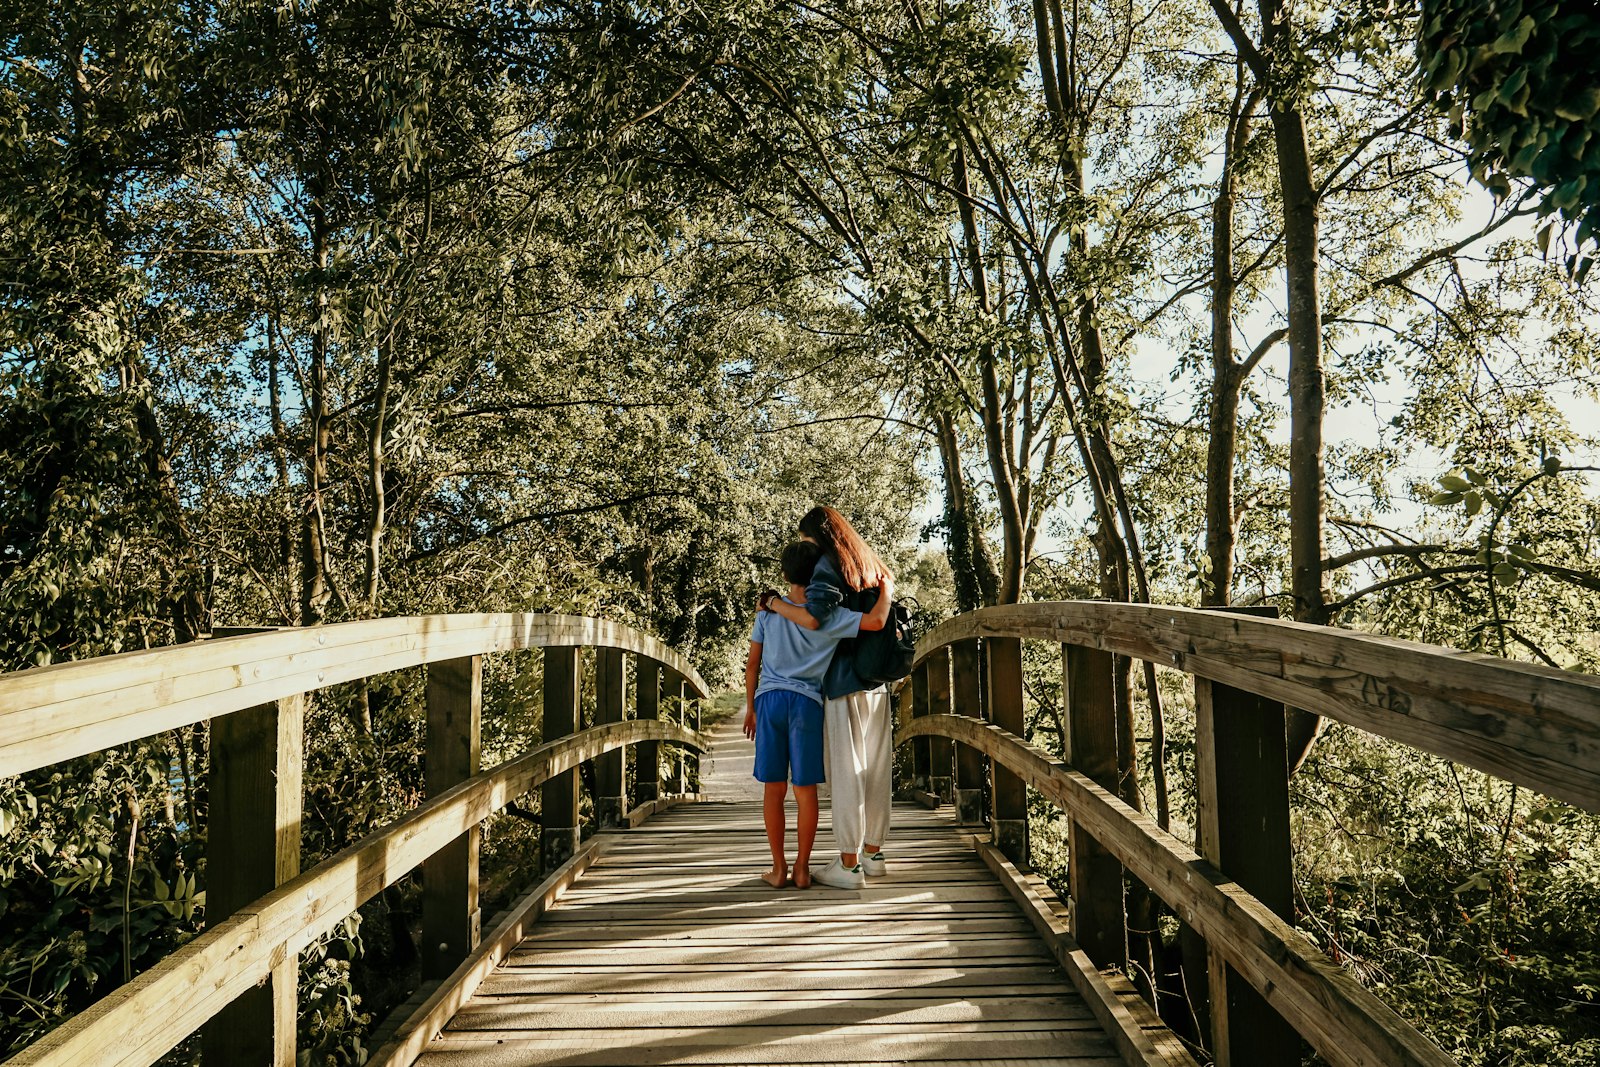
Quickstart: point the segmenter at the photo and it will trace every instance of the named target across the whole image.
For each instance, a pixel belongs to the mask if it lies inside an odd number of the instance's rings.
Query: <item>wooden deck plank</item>
[[[452,1022],[449,1031],[502,1029],[517,1030],[571,1030],[680,1029],[686,1017],[694,1019],[697,1029],[776,1025],[835,1031],[843,1027],[916,1025],[920,1027],[969,1023],[1027,1022],[1027,1029],[1093,1026],[1093,1015],[1081,1004],[1060,996],[1013,1000],[872,1000],[816,1002],[786,1005],[775,1018],[773,1001],[750,1001],[697,1005],[687,1013],[682,1003],[661,998],[659,1003],[635,1002],[608,1006],[559,1006],[530,1004],[514,998],[504,1002],[487,999],[467,1005]]]
[[[1006,918],[980,919],[962,917],[950,920],[904,920],[887,929],[862,928],[860,923],[770,921],[758,923],[713,923],[665,928],[660,924],[620,923],[535,928],[526,939],[527,944],[575,942],[589,944],[627,944],[688,939],[710,941],[781,943],[793,937],[805,942],[836,939],[857,943],[937,937],[947,940],[975,940],[1022,936],[1032,933],[1025,922]]]
[[[418,1061],[424,1067],[647,1067],[651,1065],[897,1064],[1089,1067],[1119,1065],[1114,1046],[1015,903],[972,850],[970,837],[943,813],[896,808],[889,877],[857,890],[773,890],[758,881],[767,859],[758,803],[701,803],[658,814],[642,827],[612,836],[601,857],[489,977]],[[814,866],[829,858],[825,822]]]
[[[499,971],[480,986],[481,994],[508,995],[542,992],[570,992],[579,987],[597,992],[674,994],[679,992],[819,990],[900,990],[908,992],[952,987],[1009,988],[1042,987],[1051,990],[1061,989],[1062,977],[1055,967],[1041,965],[1032,968],[1008,967],[1003,974],[993,970],[953,967],[851,969],[775,970],[752,973],[748,970],[696,971],[674,974],[613,972],[609,974],[592,972],[581,982],[570,972],[529,968]]]

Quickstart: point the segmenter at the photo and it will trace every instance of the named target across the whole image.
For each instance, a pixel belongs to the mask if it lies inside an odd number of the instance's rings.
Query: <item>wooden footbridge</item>
[[[7,1063],[146,1067],[199,1032],[203,1065],[294,1065],[298,954],[366,901],[420,866],[423,874],[423,988],[386,1026],[374,1063],[401,1065],[976,1063],[1091,1065],[1195,1062],[1128,983],[1126,886],[1145,886],[1176,915],[1200,958],[1190,990],[1216,1062],[1247,1067],[1299,1064],[1303,1040],[1332,1065],[1445,1065],[1453,1061],[1293,929],[1284,707],[1322,714],[1587,808],[1600,811],[1600,678],[1349,632],[1212,611],[1076,601],[987,609],[948,621],[923,640],[896,740],[912,747],[910,788],[938,807],[897,809],[889,876],[859,891],[768,889],[753,877],[766,863],[756,803],[695,797],[699,755],[710,749],[720,768],[704,777],[713,796],[742,776],[731,731],[715,745],[697,729],[706,686],[690,664],[654,639],[607,621],[544,615],[480,615],[393,619],[246,635],[33,670],[0,678],[0,775],[11,775],[205,720],[212,722],[207,930]],[[299,871],[303,695],[328,686],[427,665],[427,800],[406,816],[308,871]],[[1116,798],[1115,674],[1117,656],[1148,660],[1194,676],[1197,725],[1198,853]],[[479,919],[476,836],[483,820],[534,788],[540,790],[546,877],[502,914]],[[545,738],[491,770],[479,767],[483,656],[542,649]],[[1023,640],[1061,649],[1068,761],[1056,761],[1023,741]],[[1027,868],[1029,790],[1069,817],[1069,899],[1060,901]],[[624,797],[623,750],[632,745],[640,768],[672,768],[662,781],[640,774],[640,795]],[[578,765],[593,762],[590,834],[581,833]],[[579,730],[586,662],[592,662],[593,725]]]

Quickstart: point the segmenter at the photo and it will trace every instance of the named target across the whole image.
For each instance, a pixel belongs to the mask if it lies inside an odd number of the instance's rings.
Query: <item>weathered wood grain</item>
[[[1072,938],[1065,919],[1057,915],[1018,869],[997,848],[980,844],[978,853],[1023,910],[1041,940],[1053,953],[1119,1051],[1125,1063],[1133,1067],[1167,1067],[1167,1062],[1131,1011],[1120,1002],[1092,959]]]
[[[1068,644],[1061,646],[1066,735],[1065,748],[1068,762],[1111,793],[1116,791],[1118,772],[1113,657],[1109,653]],[[1126,930],[1122,866],[1079,822],[1071,821],[1068,828],[1070,892],[1074,903],[1072,931],[1077,943],[1099,967],[1121,966],[1126,960]]]
[[[704,747],[700,737],[666,723],[635,721],[595,728],[547,743],[453,788],[256,901],[205,932],[9,1060],[8,1067],[148,1067],[246,989],[455,838],[533,787],[603,752],[648,738]]]
[[[300,872],[304,701],[297,695],[218,720],[210,730],[210,796],[206,889],[208,922],[220,923]],[[298,960],[287,958],[274,968],[264,984],[250,989],[218,1013],[202,1032],[202,1052],[213,1062],[292,1067],[296,1060]]]
[[[1329,1062],[1342,1067],[1450,1067],[1456,1062],[1390,1009],[1289,925],[1187,846],[1083,774],[991,724],[961,716],[929,716],[903,726],[896,736],[897,744],[921,733],[942,734],[976,747],[1053,800],[1189,923]]]
[[[368,1062],[368,1067],[410,1067],[420,1053],[476,991],[483,981],[524,937],[532,925],[542,916],[595,860],[608,839],[603,837],[591,839],[570,859],[512,905],[487,936],[396,1029],[393,1037],[376,1051]]]
[[[480,917],[478,904],[480,827],[474,826],[423,863],[422,968],[425,979],[439,979],[450,973],[478,945]],[[436,796],[479,773],[481,752],[482,656],[429,664],[426,692],[427,736],[425,783],[429,796]]]
[[[1025,683],[1022,664],[1022,648],[1020,639],[1005,637],[991,637],[983,642],[987,671],[985,691],[986,717],[1002,729],[1021,735],[1025,727]],[[1025,783],[999,762],[991,760],[990,774],[991,794],[991,828],[994,844],[1013,862],[1026,864],[1028,860],[1027,796]]]
[[[1055,964],[1057,959],[971,849],[972,837],[938,816],[905,806],[896,808],[890,877],[860,891],[772,889],[756,881],[767,860],[758,805],[701,804],[652,820],[647,831],[615,835],[605,854],[466,1003],[418,1061],[425,1067],[451,1064],[871,1063],[1046,1062],[1062,1067],[1106,1067],[1119,1061],[1095,1014]],[[1124,1010],[1113,994],[1108,1010]]]
[[[1074,644],[1146,659],[1337,720],[1481,770],[1593,811],[1600,811],[1600,678],[1523,662],[1333,628],[1198,609],[1085,601],[1073,601],[992,607],[961,615],[935,628],[918,643],[919,660],[941,646],[978,637],[1016,637]]]
[[[187,725],[340,683],[441,660],[538,647],[583,646],[619,648],[667,665],[685,678],[696,695],[707,695],[706,684],[688,661],[654,637],[611,621],[560,615],[510,613],[392,618],[252,634],[47,666],[0,676],[0,778]]]

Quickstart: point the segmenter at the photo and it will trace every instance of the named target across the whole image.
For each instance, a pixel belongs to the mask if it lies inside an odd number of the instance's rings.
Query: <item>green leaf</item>
[[[1521,573],[1518,567],[1508,562],[1502,562],[1495,565],[1492,572],[1494,580],[1502,586],[1509,586],[1516,582]]]
[[[1536,26],[1533,16],[1524,16],[1513,28],[1500,36],[1489,48],[1490,54],[1512,54],[1521,52]],[[1521,68],[1525,78],[1527,68]]]
[[[1587,179],[1585,175],[1580,174],[1575,177],[1557,186],[1549,195],[1549,199],[1552,204],[1563,211],[1569,211],[1577,206],[1580,202],[1587,184]]]
[[[1463,498],[1463,494],[1459,492],[1438,492],[1429,497],[1428,503],[1443,506],[1453,505],[1460,502]]]
[[[1472,487],[1472,483],[1457,475],[1449,474],[1439,477],[1439,484],[1446,490],[1454,492],[1464,492]]]
[[[1482,508],[1483,502],[1482,495],[1475,491],[1465,493],[1465,508],[1467,516],[1470,517],[1477,515]]]
[[[1580,89],[1571,90],[1552,109],[1556,116],[1571,122],[1586,122],[1600,112],[1600,87],[1592,86]]]

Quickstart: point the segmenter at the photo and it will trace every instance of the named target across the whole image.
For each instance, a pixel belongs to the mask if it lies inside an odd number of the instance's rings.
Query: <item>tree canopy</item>
[[[1581,256],[1596,232],[1596,19],[1583,3],[1298,4],[1201,0],[558,4],[20,1],[0,18],[0,665],[9,670],[204,637],[219,625],[306,625],[408,613],[508,610],[602,614],[656,633],[725,682],[796,518],[816,502],[838,506],[884,554],[931,617],[1015,600],[1087,597],[1256,608],[1591,672],[1600,664],[1597,315],[1578,260],[1550,254],[1552,214],[1572,222],[1569,256]],[[1593,1063],[1600,1047],[1600,827],[1593,817],[1301,715],[1293,723],[1300,925],[1468,1064]],[[204,920],[206,730],[200,726],[0,784],[0,1046],[18,1048],[180,942]],[[400,677],[321,693],[309,708],[306,853],[327,855],[408,806],[420,780],[419,679]],[[302,961],[302,1046],[316,1063],[357,1063],[373,1018],[406,996],[416,889],[398,886]],[[1163,672],[1116,661],[1121,796],[1179,834],[1193,834],[1191,697]],[[492,671],[506,747],[539,722],[536,664]],[[1133,891],[1149,941],[1131,947],[1148,994],[1168,983],[1176,925]],[[1059,676],[1030,663],[1030,735],[1059,750]],[[537,828],[514,818],[496,824],[489,865],[528,865]]]

